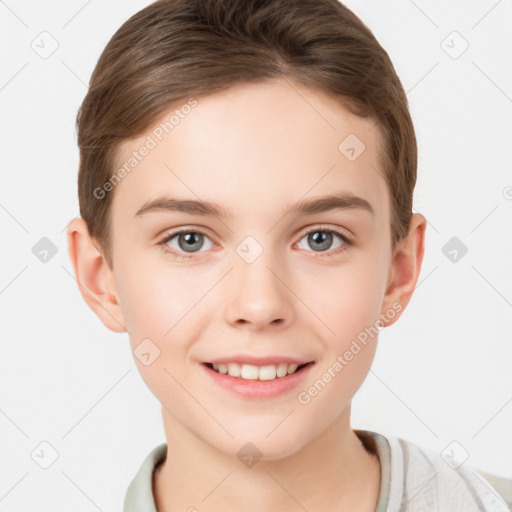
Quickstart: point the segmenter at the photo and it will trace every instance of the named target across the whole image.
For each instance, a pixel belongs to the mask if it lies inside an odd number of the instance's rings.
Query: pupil
[[[317,231],[309,234],[308,238],[308,242],[313,246],[315,244],[311,244],[311,241],[315,243],[320,250],[324,250],[328,249],[332,242],[332,234],[324,231]]]
[[[199,249],[202,244],[202,235],[198,233],[190,232],[189,233],[181,234],[179,238],[179,244],[181,249],[188,252],[194,252],[195,248]],[[185,244],[182,244],[182,241],[185,241]],[[197,245],[197,247],[194,246]]]

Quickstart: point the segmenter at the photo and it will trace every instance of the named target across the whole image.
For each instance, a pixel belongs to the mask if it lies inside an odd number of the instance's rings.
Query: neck
[[[246,466],[236,457],[227,455],[196,436],[182,425],[164,414],[164,423],[168,448],[167,459],[155,469],[153,484],[156,508],[160,512],[191,511],[196,509],[202,512],[222,510],[228,512],[249,509],[254,512],[307,510],[311,512],[325,510],[340,512],[375,512],[380,488],[380,464],[377,456],[368,453],[355,433],[350,427],[350,405],[326,430],[298,451],[287,457],[276,460],[259,460],[251,467]]]

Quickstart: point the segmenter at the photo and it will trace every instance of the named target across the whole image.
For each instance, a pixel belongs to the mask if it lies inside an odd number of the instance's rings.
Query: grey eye
[[[207,249],[211,248],[214,244],[206,236],[201,233],[193,231],[183,231],[170,236],[166,243],[172,248],[177,251],[182,251],[191,253],[195,252],[199,252],[200,249],[204,247],[206,240],[210,243],[209,248],[207,242]],[[178,246],[172,244],[177,240]]]
[[[299,244],[305,239],[307,239],[307,242],[310,247],[313,248],[314,252],[322,252],[330,249],[334,249],[341,246],[343,244],[339,243],[336,247],[331,247],[333,241],[336,237],[343,241],[340,235],[328,230],[317,230],[309,233],[304,236],[299,242]]]

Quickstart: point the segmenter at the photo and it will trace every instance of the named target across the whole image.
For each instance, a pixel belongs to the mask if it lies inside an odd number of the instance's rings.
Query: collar
[[[153,474],[156,467],[166,459],[167,455],[167,444],[163,443],[154,448],[145,459],[137,473],[131,482],[126,493],[124,503],[123,512],[157,512],[155,505],[153,491]],[[390,451],[390,446],[386,438],[381,434],[365,430],[358,430],[354,429],[354,431],[361,441],[365,449],[370,453],[378,456],[380,462],[381,474],[379,498],[375,512],[386,512],[388,504],[390,488],[390,468],[391,464]]]

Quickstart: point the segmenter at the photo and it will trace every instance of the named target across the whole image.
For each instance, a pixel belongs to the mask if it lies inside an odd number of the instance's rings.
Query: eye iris
[[[184,234],[180,234],[178,238],[180,248],[188,252],[194,252],[194,249],[198,249],[202,246],[203,240],[203,234],[193,232],[189,232]],[[184,240],[185,244],[181,244]]]
[[[324,250],[328,249],[332,242],[332,234],[325,231],[316,231],[309,234],[308,237],[308,243],[313,247],[315,246],[310,242],[314,242],[315,244],[319,243],[321,244],[317,246],[320,250]]]

